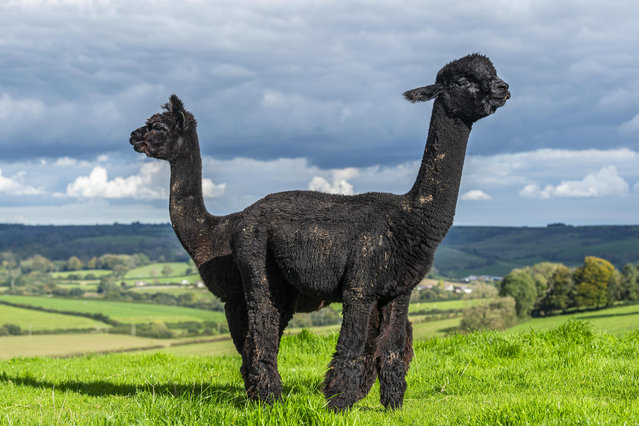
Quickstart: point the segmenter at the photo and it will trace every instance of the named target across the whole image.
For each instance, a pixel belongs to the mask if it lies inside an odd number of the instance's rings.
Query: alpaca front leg
[[[399,296],[391,302],[391,313],[385,328],[378,341],[378,352],[380,356],[379,366],[380,392],[380,401],[387,409],[396,409],[401,408],[406,387],[405,377],[413,355],[412,342],[412,327],[408,319],[408,307],[410,294]]]
[[[343,321],[334,357],[329,365],[324,384],[324,393],[328,401],[328,407],[334,410],[342,410],[350,408],[356,402],[363,371],[363,355],[370,313],[373,307],[373,302],[365,303],[358,301],[345,301],[343,307]]]
[[[263,297],[259,303],[248,304],[248,331],[243,352],[243,363],[242,367],[246,391],[249,398],[270,403],[280,399],[282,390],[281,379],[277,367],[277,357],[279,346],[279,324],[280,314],[268,297]]]

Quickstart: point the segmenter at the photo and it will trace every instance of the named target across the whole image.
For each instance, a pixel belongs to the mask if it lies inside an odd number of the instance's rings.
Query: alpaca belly
[[[307,295],[330,299],[333,299],[340,285],[345,267],[345,259],[337,253],[315,251],[311,252],[300,250],[296,252],[288,253],[286,257],[274,255],[275,260],[283,276],[288,283],[302,293]]]

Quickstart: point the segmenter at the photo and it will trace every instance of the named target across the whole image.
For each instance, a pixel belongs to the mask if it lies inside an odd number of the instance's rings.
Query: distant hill
[[[442,275],[461,277],[471,274],[504,275],[514,268],[545,261],[560,262],[570,266],[575,266],[583,262],[585,256],[593,255],[607,259],[618,267],[630,262],[635,263],[639,260],[639,226],[568,226],[556,224],[545,227],[489,227],[461,226],[453,227],[436,253],[435,266]]]
[[[639,226],[568,226],[556,224],[545,227],[499,227],[459,226],[453,227],[436,253],[435,266],[442,275],[460,277],[472,274],[487,275],[504,275],[514,268],[545,261],[561,262],[572,267],[582,262],[585,256],[592,255],[602,257],[621,267],[626,263],[639,261]],[[33,226],[0,224],[0,251],[12,251],[22,259],[38,253],[52,260],[65,260],[74,255],[85,258],[111,253],[123,254],[144,253],[153,260],[180,261],[187,260],[188,256],[181,246],[169,224],[154,225],[136,223],[128,225],[62,226]]]
[[[184,261],[189,258],[176,237],[170,224],[161,224],[157,225],[135,223],[128,225],[115,224],[111,225],[75,226],[35,226],[4,224],[0,224],[0,251],[11,251],[21,258],[25,258],[36,254],[40,254],[52,260],[65,260],[74,255],[85,259],[109,253],[114,254],[126,254],[145,253],[151,260]]]

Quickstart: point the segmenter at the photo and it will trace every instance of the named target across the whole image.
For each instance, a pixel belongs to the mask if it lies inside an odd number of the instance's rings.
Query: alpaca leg
[[[250,399],[263,401],[271,403],[281,397],[281,379],[277,369],[277,357],[279,345],[279,334],[280,314],[277,304],[281,297],[281,284],[275,276],[269,275],[267,268],[267,260],[263,257],[264,249],[260,250],[259,239],[256,235],[247,251],[238,250],[238,266],[241,274],[245,297],[247,313],[248,328],[242,352],[243,362],[242,368],[247,395]]]
[[[281,394],[281,379],[277,369],[277,355],[279,347],[279,322],[280,314],[267,295],[256,303],[248,302],[248,332],[245,342],[243,353],[243,366],[245,381],[245,388],[250,399],[264,401],[270,403],[280,398]]]
[[[378,352],[380,356],[379,376],[380,382],[380,402],[387,408],[394,409],[401,408],[406,387],[405,375],[413,355],[412,344],[412,327],[407,317],[410,294],[398,296],[391,304],[391,310],[387,326],[379,340]]]
[[[343,309],[343,321],[334,357],[329,365],[324,384],[324,393],[328,401],[328,407],[334,410],[342,410],[350,408],[356,401],[362,375],[363,353],[367,334],[368,322],[374,303],[357,300],[344,300]]]
[[[376,350],[377,344],[377,338],[380,333],[380,329],[382,324],[383,315],[382,311],[383,307],[379,304],[372,308],[368,324],[368,328],[366,342],[364,348],[362,377],[360,383],[356,399],[358,401],[367,395],[377,379],[379,368],[379,357]]]
[[[234,344],[238,353],[243,354],[243,350],[245,343],[248,326],[248,315],[245,301],[242,299],[227,302],[225,305],[225,312],[230,333]],[[246,366],[244,360],[240,369],[241,374],[244,381],[246,384]]]
[[[384,305],[378,305],[372,310],[369,322],[369,326],[364,354],[364,362],[362,378],[358,392],[357,400],[363,399],[370,391],[378,377],[380,365],[380,352],[378,348],[384,339],[383,337],[389,321],[392,305],[393,304],[389,303]],[[413,332],[411,322],[407,320],[406,325],[406,345],[401,354],[407,369],[413,357],[412,338]]]

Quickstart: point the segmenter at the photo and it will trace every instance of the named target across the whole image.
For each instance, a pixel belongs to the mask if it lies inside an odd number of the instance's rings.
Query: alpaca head
[[[411,102],[427,101],[434,98],[443,103],[446,112],[450,115],[471,123],[491,114],[505,104],[510,95],[508,84],[498,77],[495,68],[489,59],[485,56],[477,54],[471,54],[447,64],[438,72],[435,84],[411,90],[404,93],[404,97]]]
[[[182,102],[174,93],[163,107],[167,111],[155,114],[146,121],[146,125],[139,128],[131,132],[130,142],[135,151],[143,153],[150,157],[166,160],[171,160],[176,159],[187,147],[185,141],[187,132],[195,130],[196,125],[196,121],[192,114],[185,110]]]

